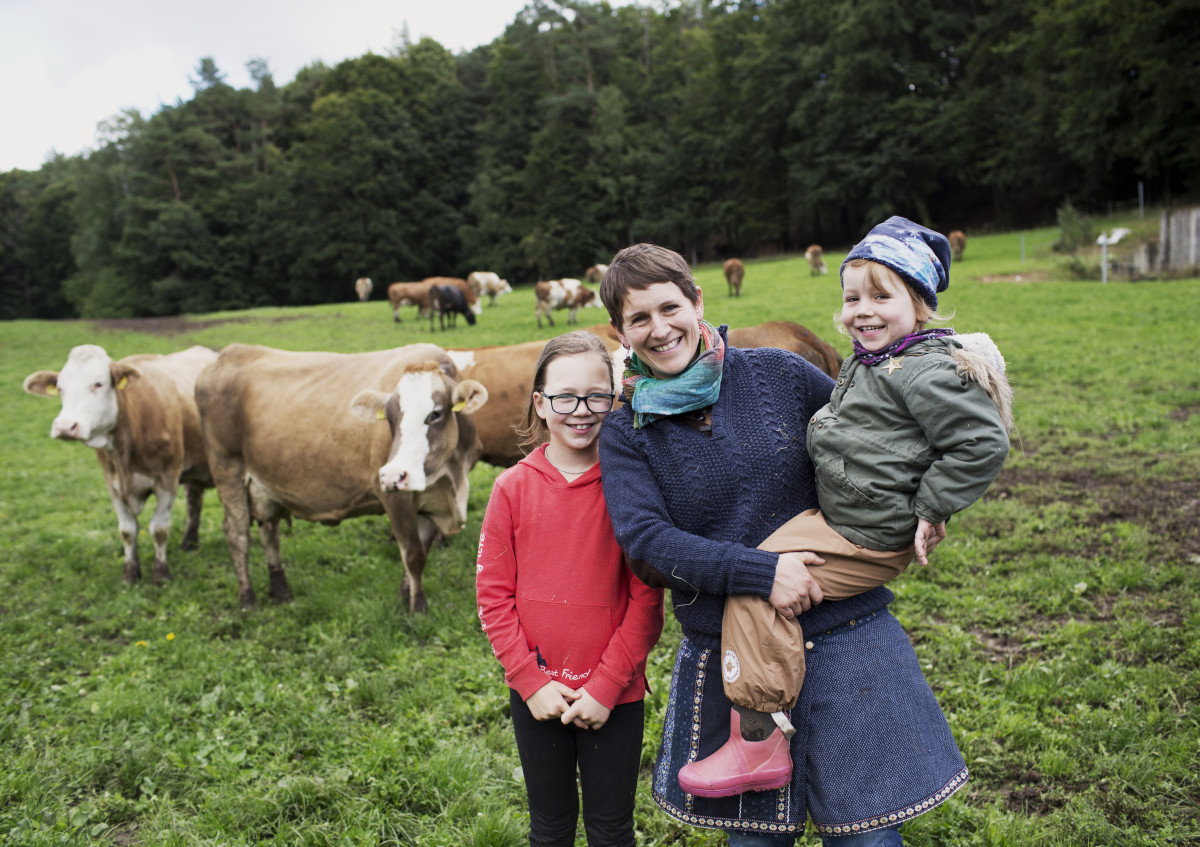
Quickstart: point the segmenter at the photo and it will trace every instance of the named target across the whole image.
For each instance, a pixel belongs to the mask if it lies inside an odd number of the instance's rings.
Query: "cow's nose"
[[[402,471],[398,473],[381,474],[381,485],[384,490],[405,490],[408,486],[409,475],[407,471]]]
[[[79,426],[78,421],[63,422],[55,420],[52,425],[51,437],[70,439],[78,438],[79,432]]]

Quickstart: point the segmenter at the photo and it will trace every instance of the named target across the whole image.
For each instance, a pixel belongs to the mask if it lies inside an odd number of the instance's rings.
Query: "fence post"
[[[1138,182],[1138,194],[1139,218],[1144,218],[1144,182],[1140,179]]]
[[[1024,265],[1025,263],[1025,235],[1022,233],[1020,236],[1020,248],[1021,264]]]

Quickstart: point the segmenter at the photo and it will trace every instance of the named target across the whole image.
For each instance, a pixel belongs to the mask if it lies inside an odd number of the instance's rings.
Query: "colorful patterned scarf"
[[[625,397],[634,410],[634,428],[641,428],[659,418],[705,408],[712,405],[719,396],[725,350],[725,344],[719,332],[708,322],[700,319],[701,352],[684,371],[677,375],[665,378],[655,377],[647,365],[634,353],[630,351],[622,381]]]
[[[853,342],[854,354],[864,365],[871,367],[889,359],[919,341],[932,338],[937,338],[954,335],[955,331],[951,328],[933,328],[919,331],[908,335],[877,351],[869,351],[856,340]]]

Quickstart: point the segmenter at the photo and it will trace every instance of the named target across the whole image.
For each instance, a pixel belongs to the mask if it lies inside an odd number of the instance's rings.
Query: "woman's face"
[[[622,309],[622,327],[614,327],[624,346],[633,350],[658,378],[676,376],[685,370],[695,358],[700,341],[699,321],[703,316],[702,292],[697,287],[697,302],[693,305],[675,283],[667,281],[653,284],[644,289],[631,289],[627,292]]]

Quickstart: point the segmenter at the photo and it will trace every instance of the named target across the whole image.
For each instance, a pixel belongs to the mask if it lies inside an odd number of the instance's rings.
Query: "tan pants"
[[[723,617],[722,666],[725,693],[736,705],[769,713],[793,708],[798,698],[805,674],[804,637],[800,626],[757,595],[732,595],[727,598]],[[822,590],[825,601],[846,599],[884,584],[901,574],[916,555],[913,546],[898,552],[879,552],[855,545],[829,528],[819,510],[812,509],[795,516],[759,545],[759,549],[775,552],[811,551],[825,560],[824,565],[811,565],[808,570]]]

